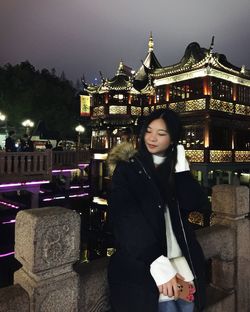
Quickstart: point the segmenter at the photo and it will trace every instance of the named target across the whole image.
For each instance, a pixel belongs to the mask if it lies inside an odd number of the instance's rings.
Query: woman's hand
[[[177,278],[184,280],[184,279],[181,275],[177,273],[174,277],[167,282],[163,284],[158,286],[159,292],[166,296],[171,297],[175,296],[174,297],[176,301],[179,297],[179,295],[180,291],[178,285]]]

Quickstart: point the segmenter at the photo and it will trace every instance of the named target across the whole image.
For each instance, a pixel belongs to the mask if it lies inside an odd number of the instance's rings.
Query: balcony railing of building
[[[202,149],[187,149],[186,151],[186,155],[190,161],[190,162],[197,163],[226,163],[233,162],[235,163],[250,162],[250,151],[244,150],[246,151],[240,150],[224,150]]]
[[[107,280],[107,266],[109,259],[104,258],[87,263],[81,262],[79,253],[80,241],[80,216],[75,212],[61,207],[51,207],[20,211],[17,216],[15,234],[15,257],[22,264],[22,268],[15,273],[13,286],[0,289],[0,311],[62,311],[66,312],[75,311],[83,312],[90,311],[106,312],[110,309]],[[211,280],[208,287],[207,307],[204,312],[219,312],[223,311],[232,312],[248,312],[250,304],[249,289],[250,271],[249,272],[250,257],[249,243],[250,239],[249,200],[249,188],[245,186],[218,185],[213,188],[212,201],[212,207],[215,214],[214,225],[197,231],[197,236],[203,248],[206,259],[211,259]]]

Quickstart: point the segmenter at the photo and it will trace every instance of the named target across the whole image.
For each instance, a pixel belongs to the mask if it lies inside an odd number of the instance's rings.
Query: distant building
[[[213,39],[209,48],[202,48],[195,42],[189,44],[180,62],[170,66],[161,66],[154,53],[154,43],[151,34],[148,45],[148,52],[141,66],[136,72],[131,71],[121,60],[116,75],[110,79],[102,79],[102,83],[98,85],[88,85],[85,89],[92,99],[90,115],[92,122],[92,141],[91,146],[93,151],[106,152],[115,144],[120,142],[125,133],[136,145],[137,139],[138,123],[145,116],[155,109],[160,108],[170,108],[180,113],[184,127],[184,133],[182,141],[194,170],[198,170],[205,186],[209,177],[214,170],[228,171],[228,180],[232,179],[232,171],[249,173],[250,161],[250,71],[243,66],[239,68],[229,63],[225,55],[213,52]]]

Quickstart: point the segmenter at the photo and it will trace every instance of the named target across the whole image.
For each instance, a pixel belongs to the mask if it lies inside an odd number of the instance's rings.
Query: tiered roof
[[[241,68],[231,64],[227,59],[225,55],[213,52],[214,37],[209,48],[202,48],[197,42],[193,42],[188,45],[182,58],[179,62],[173,65],[162,67],[154,53],[154,44],[152,34],[150,34],[148,45],[148,52],[145,59],[140,67],[134,75],[132,69],[124,64],[123,61],[120,61],[116,74],[112,79],[104,79],[102,76],[102,83],[99,85],[89,85],[86,89],[87,92],[91,94],[98,93],[104,93],[112,91],[117,92],[127,92],[131,94],[152,94],[155,92],[154,88],[155,86],[180,80],[187,80],[186,73],[190,73],[190,78],[199,76],[210,75],[212,72],[219,77],[223,79],[228,79],[237,83],[243,83],[250,86],[250,71],[243,66]],[[195,73],[193,77],[191,73]]]
[[[116,74],[113,78],[109,79],[102,79],[102,81],[101,85],[97,86],[93,85],[92,86],[88,86],[87,91],[90,93],[103,93],[113,91],[127,91],[130,93],[135,94],[139,93],[133,86],[133,79],[132,75],[131,70],[128,66],[124,65],[123,61],[121,60],[119,64],[118,69]]]
[[[236,66],[231,64],[227,59],[225,55],[217,53],[213,53],[213,47],[212,43],[209,49],[203,48],[196,42],[191,42],[187,47],[184,55],[179,63],[173,65],[155,69],[149,71],[150,76],[154,79],[158,79],[187,72],[207,67],[218,69],[224,72],[249,79],[250,77],[250,71],[243,66],[240,68]]]

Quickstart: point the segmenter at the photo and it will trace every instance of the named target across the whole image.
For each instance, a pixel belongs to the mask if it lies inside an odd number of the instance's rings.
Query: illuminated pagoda
[[[108,150],[128,136],[136,144],[137,139],[136,132],[138,118],[143,117],[143,103],[149,100],[146,93],[143,94],[139,91],[149,85],[149,78],[147,71],[162,67],[161,66],[153,51],[154,44],[151,33],[148,45],[148,52],[144,61],[138,71],[136,72],[126,65],[121,61],[115,76],[110,79],[104,79],[101,74],[102,82],[100,85],[90,85],[85,89],[92,98],[90,111],[92,130],[91,148],[95,151],[103,151]]]
[[[184,54],[179,63],[169,66],[162,67],[158,61],[153,51],[154,45],[151,34],[148,46],[148,53],[140,68],[133,74],[121,61],[116,75],[111,79],[102,79],[102,84],[98,86],[88,86],[87,91],[92,97],[91,117],[93,126],[92,149],[109,149],[122,139],[122,129],[130,129],[135,135],[131,139],[136,143],[136,126],[138,119],[142,118],[157,108],[170,108],[180,113],[184,127],[182,143],[185,147],[193,169],[197,171],[200,180],[207,186],[209,175],[214,177],[213,171],[219,170],[220,174],[227,172],[226,178],[229,183],[233,172],[249,172],[250,156],[250,71],[243,66],[240,68],[231,64],[225,55],[213,52],[214,37],[209,48],[201,48],[199,44],[195,42],[188,45]]]
[[[164,107],[168,107],[180,113],[184,126],[185,131],[182,142],[186,149],[188,157],[193,165],[193,169],[199,170],[203,175],[203,184],[207,184],[206,180],[213,171],[219,169],[223,171],[228,171],[227,181],[230,181],[233,171],[249,171],[250,157],[250,71],[243,66],[239,68],[229,63],[225,55],[214,53],[213,50],[214,38],[213,38],[209,49],[201,48],[198,43],[194,42],[188,45],[184,55],[180,62],[174,65],[148,71],[154,86],[155,92],[153,104],[149,105],[151,111],[157,108]]]

